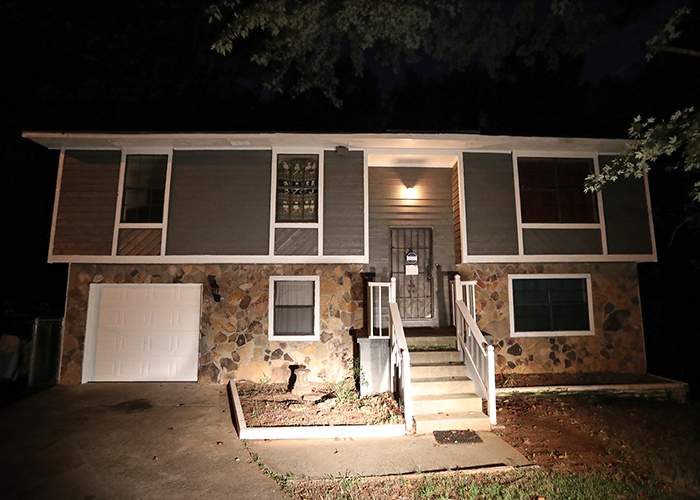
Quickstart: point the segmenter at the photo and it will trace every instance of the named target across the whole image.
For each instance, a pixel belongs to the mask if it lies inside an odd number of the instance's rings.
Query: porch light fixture
[[[404,198],[409,199],[415,199],[417,195],[416,188],[412,186],[413,187],[404,187]]]

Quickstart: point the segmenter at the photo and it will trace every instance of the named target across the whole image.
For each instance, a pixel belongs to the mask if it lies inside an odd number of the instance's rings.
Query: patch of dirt
[[[595,372],[591,373],[574,373],[540,374],[496,374],[496,383],[497,387],[528,387],[543,386],[566,385],[597,385],[659,383],[665,381],[657,377],[647,374],[618,373],[600,372]]]
[[[403,416],[399,406],[390,393],[359,398],[352,383],[347,381],[340,384],[319,384],[314,387],[312,400],[303,399],[288,392],[286,384],[263,384],[243,381],[236,383],[246,423],[250,427],[325,425],[362,425],[395,424],[403,423]]]
[[[700,403],[678,404],[668,401],[616,399],[585,396],[546,397],[526,396],[499,398],[498,405],[499,427],[495,432],[536,464],[557,472],[590,473],[606,473],[632,480],[656,480],[665,489],[676,492],[681,496],[700,497],[700,425]]]

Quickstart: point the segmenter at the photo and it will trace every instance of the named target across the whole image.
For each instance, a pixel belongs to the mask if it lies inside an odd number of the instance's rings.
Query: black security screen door
[[[432,268],[433,263],[432,228],[392,228],[390,237],[391,241],[391,276],[396,278],[397,284],[397,302],[403,321],[425,321],[430,320],[434,318]],[[413,251],[417,256],[418,275],[406,275],[406,256],[409,251]]]

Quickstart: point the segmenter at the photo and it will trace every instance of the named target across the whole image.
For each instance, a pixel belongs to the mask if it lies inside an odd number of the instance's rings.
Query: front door
[[[434,324],[434,300],[432,267],[433,263],[433,247],[432,228],[401,227],[390,229],[391,251],[391,276],[396,278],[397,287],[396,298],[401,315],[403,321],[428,326]]]

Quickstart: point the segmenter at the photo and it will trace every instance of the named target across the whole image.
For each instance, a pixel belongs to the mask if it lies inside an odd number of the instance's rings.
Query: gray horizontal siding
[[[318,255],[318,230],[314,228],[275,228],[275,255]]]
[[[370,270],[376,273],[376,280],[387,280],[390,276],[390,227],[430,227],[433,231],[433,264],[440,264],[441,275],[437,273],[437,268],[433,267],[434,285],[436,289],[436,316],[442,325],[447,323],[449,308],[449,294],[446,290],[449,273],[456,269],[454,246],[451,181],[452,169],[446,168],[391,167],[374,167],[369,169],[369,232]],[[404,192],[405,187],[416,187],[416,199],[405,199]]]
[[[362,151],[336,152],[326,151],[324,155],[324,210],[323,243],[324,255],[364,255],[364,155]]]
[[[602,254],[602,243],[600,230],[596,229],[523,229],[523,242],[524,254],[529,255],[597,255]]]
[[[468,255],[518,255],[517,225],[512,156],[508,154],[494,153],[463,153],[466,214],[466,225],[467,251]]]
[[[175,151],[173,158],[166,252],[169,255],[267,255],[269,250],[269,225],[271,162],[271,151],[202,151]]]
[[[121,155],[120,151],[96,151],[70,150],[65,152],[54,236],[53,255],[111,255]]]
[[[649,254],[653,252],[647,205],[646,193],[643,179],[631,178],[627,179],[623,178],[606,186],[602,191],[608,250],[608,254]],[[605,165],[615,157],[611,156],[600,156],[599,160],[601,167]]]

